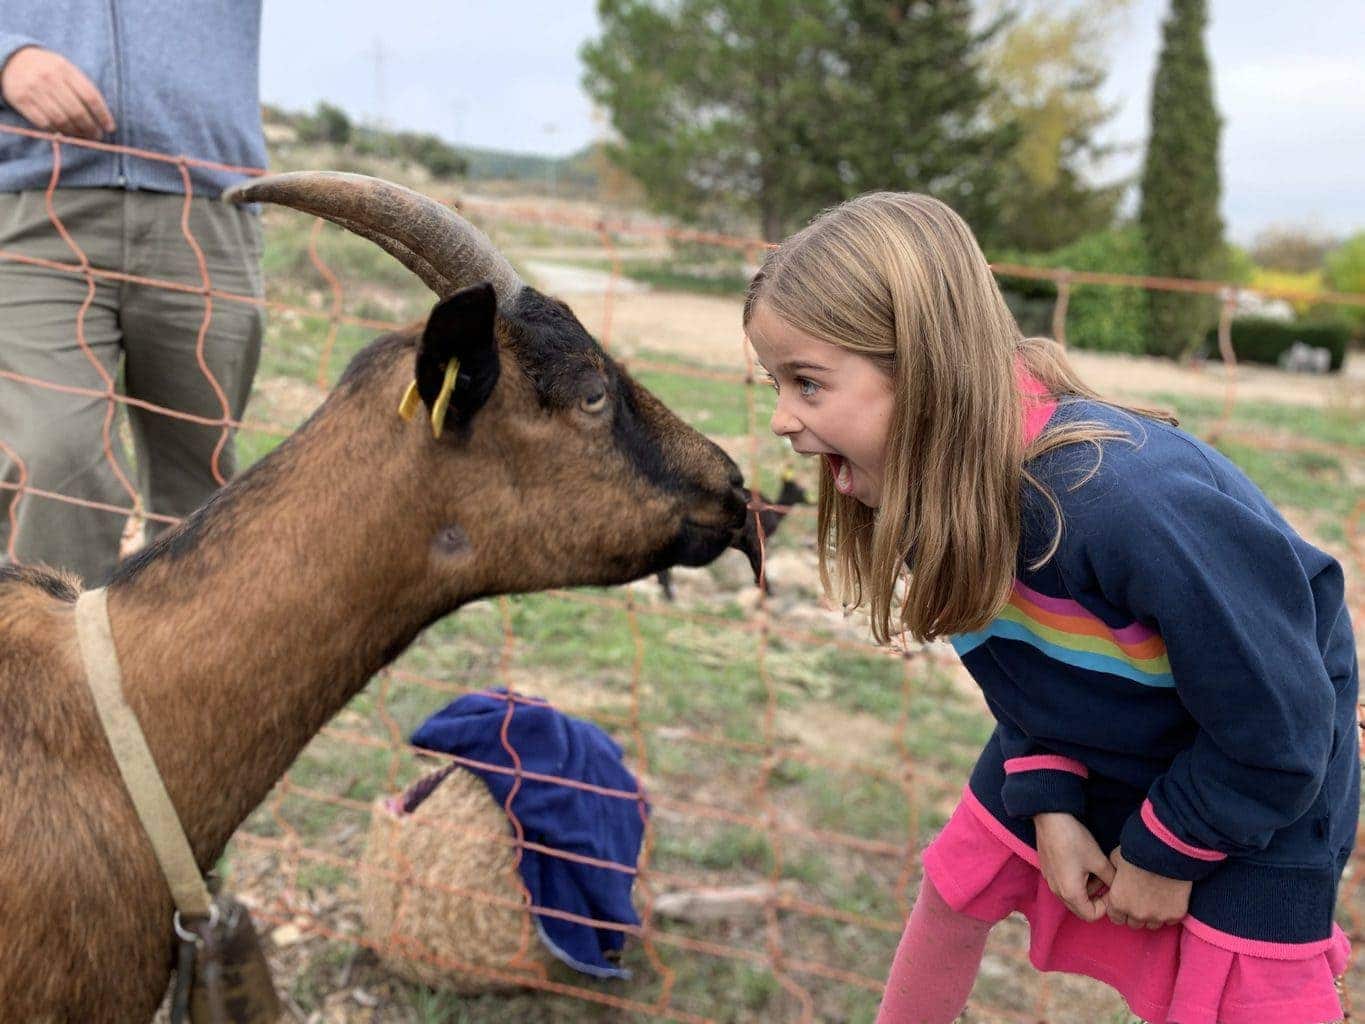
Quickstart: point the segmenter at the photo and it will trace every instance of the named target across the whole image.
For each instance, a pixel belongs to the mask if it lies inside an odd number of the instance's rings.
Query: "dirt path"
[[[562,263],[539,260],[526,260],[522,264],[536,287],[552,295],[597,296],[612,291],[621,294],[645,292],[649,290],[648,285],[626,277],[614,278],[610,272]]]

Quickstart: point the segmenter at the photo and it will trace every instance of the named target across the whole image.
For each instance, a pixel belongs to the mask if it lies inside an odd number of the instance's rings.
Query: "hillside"
[[[516,183],[522,192],[552,192],[583,196],[597,193],[604,158],[601,143],[593,143],[575,153],[560,157],[452,144],[431,133],[392,130],[354,122],[342,109],[321,102],[313,113],[290,111],[268,105],[263,106],[263,119],[274,166],[277,156],[292,164],[291,151],[321,145],[335,147],[336,155],[346,158],[381,158],[422,168],[431,178],[482,183],[492,181]]]

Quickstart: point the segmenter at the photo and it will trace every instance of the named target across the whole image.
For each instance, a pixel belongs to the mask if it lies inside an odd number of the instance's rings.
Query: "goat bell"
[[[195,952],[189,998],[190,1024],[273,1024],[279,1019],[281,1007],[271,979],[270,971],[248,911],[241,903],[226,894],[215,899],[219,913],[213,921],[196,929],[199,939]]]

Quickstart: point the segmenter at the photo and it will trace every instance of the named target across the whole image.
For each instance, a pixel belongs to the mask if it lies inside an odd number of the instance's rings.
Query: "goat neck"
[[[202,868],[216,860],[236,827],[256,807],[314,734],[381,668],[405,648],[423,627],[474,595],[479,569],[445,571],[433,582],[429,539],[439,529],[424,474],[405,464],[400,433],[409,428],[393,411],[338,390],[294,437],[151,548],[140,567],[110,585],[110,616],[129,702],[137,713]],[[347,450],[346,472],[337,474],[336,447]]]

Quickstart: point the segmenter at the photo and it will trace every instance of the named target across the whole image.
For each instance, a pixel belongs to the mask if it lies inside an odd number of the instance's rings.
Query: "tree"
[[[646,0],[599,0],[598,13],[603,35],[583,46],[584,83],[591,97],[608,113],[619,142],[610,148],[612,160],[643,184],[652,206],[687,220],[720,223],[737,212],[756,216],[766,237],[777,238],[798,213],[794,168],[783,164],[797,131],[782,111],[792,108],[792,70],[814,60],[803,52],[803,38],[819,38],[820,20],[810,16],[807,0],[684,0],[668,9]]]
[[[997,86],[988,112],[995,123],[1015,123],[1021,139],[1003,169],[997,242],[1006,249],[1041,252],[1054,250],[1112,226],[1128,182],[1123,181],[1094,185],[1087,179],[1099,162],[1119,147],[1100,143],[1095,136],[1116,111],[1102,102],[1098,92],[1105,79],[1105,44],[1132,0],[1095,0],[1082,6],[1062,7],[1043,0],[1003,0],[998,12],[1005,25],[986,52],[987,72]]]
[[[1325,280],[1331,290],[1344,293],[1365,294],[1365,232],[1360,232],[1350,237],[1326,257],[1324,271]],[[1343,319],[1351,323],[1357,338],[1365,329],[1365,306],[1340,306],[1334,314],[1336,318]]]
[[[1222,221],[1219,213],[1220,179],[1218,162],[1221,121],[1214,106],[1210,69],[1203,38],[1207,20],[1207,0],[1173,0],[1163,27],[1163,42],[1152,90],[1151,133],[1142,174],[1142,196],[1139,218],[1154,275],[1187,278],[1212,278],[1220,275],[1224,251]],[[1217,316],[1215,299],[1177,292],[1153,292],[1150,304],[1150,338],[1152,350],[1171,356],[1187,355],[1199,344]]]
[[[644,191],[637,180],[613,160],[607,145],[601,142],[593,142],[582,156],[586,171],[595,180],[597,196],[606,204],[616,206],[639,206],[644,200]]]
[[[468,162],[454,148],[432,133],[399,132],[393,138],[400,156],[414,160],[423,165],[435,179],[452,179],[464,175],[468,169]]]
[[[343,109],[321,100],[317,105],[313,114],[300,117],[297,127],[300,140],[306,142],[323,142],[344,146],[350,142],[352,130],[351,121]]]
[[[598,0],[602,35],[584,47],[585,87],[609,115],[619,141],[612,149],[613,160],[640,181],[654,207],[689,220],[719,220],[737,213],[756,217],[766,238],[777,239],[822,207],[872,188],[912,189],[934,193],[978,224],[994,215],[996,169],[1015,141],[1013,127],[988,124],[980,114],[991,89],[980,70],[980,51],[995,28],[974,32],[968,0],[899,3],[871,0]]]
[[[1259,264],[1270,269],[1294,273],[1310,273],[1323,267],[1325,257],[1340,243],[1327,233],[1312,228],[1289,225],[1274,225],[1261,230],[1253,241],[1250,255]]]
[[[967,0],[891,3],[881,0],[845,0],[830,7],[832,73],[826,86],[831,102],[817,124],[825,130],[810,154],[814,166],[834,169],[824,190],[813,190],[811,199],[820,206],[872,189],[906,189],[927,192],[948,203],[971,224],[984,242],[995,236],[1002,203],[1001,172],[1019,142],[1019,129],[1010,117],[989,118],[991,107],[1000,107],[998,87],[985,74],[985,51],[1005,22],[996,18],[979,30],[973,28],[973,7]]]

